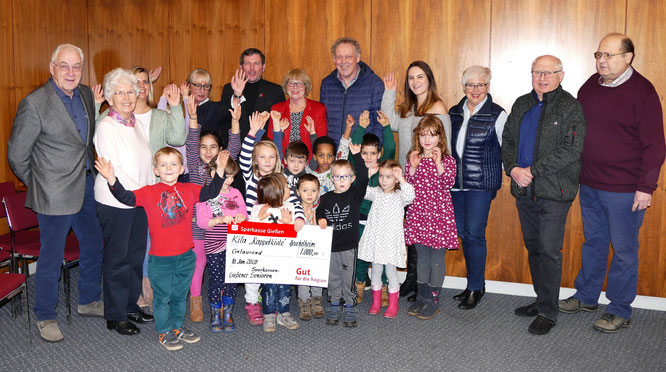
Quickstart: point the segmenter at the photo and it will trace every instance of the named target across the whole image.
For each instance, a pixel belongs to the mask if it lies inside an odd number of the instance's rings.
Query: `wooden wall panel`
[[[0,124],[0,153],[3,160],[0,164],[0,182],[8,181],[12,181],[16,182],[16,178],[9,167],[6,157],[7,145],[11,131],[11,124],[14,118],[14,112],[17,105],[16,101],[15,90],[13,43],[12,12],[12,3],[8,1],[0,2],[0,42],[2,53],[0,53],[0,64],[6,67],[0,70]],[[0,235],[7,232],[6,224],[2,224]]]
[[[458,102],[464,94],[460,82],[460,76],[466,67],[476,64],[488,66],[490,61],[490,23],[491,0],[477,1],[403,1],[395,0],[382,2],[380,6],[373,6],[372,21],[372,66],[376,73],[382,77],[389,72],[394,72],[397,80],[398,103],[404,99],[404,84],[408,65],[413,61],[422,60],[429,64],[433,71],[440,95],[446,106],[450,107]],[[447,275],[465,276],[465,266],[462,250],[447,252]],[[463,32],[470,24],[474,24],[474,32]],[[491,258],[488,262],[499,262]],[[490,244],[494,244],[491,238]]]
[[[219,100],[223,86],[230,81],[231,76],[239,66],[239,57],[243,50],[252,46],[264,50],[264,42],[263,38],[264,8],[263,0],[258,0],[239,2],[223,1],[192,1],[170,0],[169,5],[169,16],[170,60],[169,71],[173,81],[180,82],[185,80],[194,68],[204,68],[211,74],[213,81],[211,95],[214,99]]]
[[[268,60],[265,78],[280,84],[289,69],[303,68],[311,78],[313,85],[309,98],[319,100],[321,80],[335,68],[330,50],[332,44],[339,37],[348,36],[358,40],[362,48],[362,60],[372,66],[371,55],[371,47],[370,16],[371,2],[362,0],[344,1],[335,0],[323,2],[303,0],[266,1],[266,52]]]
[[[627,26],[626,33],[631,37],[635,45],[635,58],[633,64],[637,71],[651,81],[659,94],[662,104],[662,111],[666,114],[665,98],[666,90],[666,79],[663,68],[666,57],[666,2],[657,0],[628,0]],[[658,189],[653,193],[652,206],[647,210],[640,234],[639,269],[639,281],[638,286],[639,294],[650,294],[666,298],[666,248],[666,184],[666,165],[661,172]]]
[[[531,63],[538,55],[553,54],[562,60],[565,73],[563,88],[575,96],[580,86],[595,70],[592,54],[603,36],[610,32],[624,32],[625,0],[612,0],[591,2],[571,0],[562,1],[550,0],[537,1],[523,0],[508,0],[492,2],[491,57],[491,69],[493,73],[493,88],[495,101],[509,111],[515,99],[531,90]],[[509,190],[509,178],[505,176],[503,186],[492,206],[488,229],[488,240],[497,239],[500,265],[494,264],[489,253],[487,278],[527,283],[531,281],[527,260],[514,199]],[[563,253],[563,286],[571,287],[580,267],[580,247],[584,240],[578,199],[572,205],[568,218]]]

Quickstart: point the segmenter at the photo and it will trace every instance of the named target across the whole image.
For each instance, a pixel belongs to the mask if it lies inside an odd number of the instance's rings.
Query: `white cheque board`
[[[329,227],[323,230],[318,226],[305,225],[297,234],[291,225],[250,222],[244,222],[240,224],[233,224],[229,226],[227,239],[225,281],[229,283],[265,283],[303,285],[323,287],[327,287],[330,259],[332,235],[332,228]]]

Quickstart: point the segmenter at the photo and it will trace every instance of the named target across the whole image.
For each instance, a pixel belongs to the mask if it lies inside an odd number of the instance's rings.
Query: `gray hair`
[[[478,65],[473,65],[464,70],[461,79],[461,83],[463,87],[463,91],[465,88],[465,84],[469,82],[470,80],[475,79],[482,79],[486,84],[490,83],[491,77],[491,70],[486,67]]]
[[[355,48],[356,52],[359,57],[361,56],[361,47],[358,41],[350,37],[341,37],[334,42],[331,48],[331,52],[334,58],[335,56],[335,51],[338,45],[343,43],[347,43],[351,44]]]
[[[138,96],[139,92],[138,80],[135,75],[128,70],[121,68],[116,68],[105,75],[103,82],[103,91],[105,100],[111,105],[112,100],[111,100],[114,93],[118,84],[122,82],[125,82],[130,84]]]
[[[563,65],[561,61],[558,57],[551,55],[543,55],[535,58],[535,59],[532,63],[532,69],[539,58],[546,57],[550,57],[555,59],[557,64],[557,69],[559,70],[563,70]]]
[[[70,50],[74,50],[79,53],[81,60],[82,65],[84,61],[84,55],[82,50],[78,47],[74,45],[65,43],[66,44],[62,44],[58,45],[52,54],[51,58],[51,62],[55,64],[58,55],[61,51],[69,49]]]

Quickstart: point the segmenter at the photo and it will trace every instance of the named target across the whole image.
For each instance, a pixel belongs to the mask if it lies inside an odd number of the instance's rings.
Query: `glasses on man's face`
[[[558,70],[556,71],[533,71],[531,72],[533,77],[535,78],[539,78],[542,76],[543,76],[548,79],[551,79],[557,73],[561,72],[563,70]]]
[[[476,84],[466,83],[465,86],[466,89],[471,90],[477,89],[482,89],[488,85],[488,83],[484,83]]]
[[[132,97],[136,95],[136,92],[132,90],[130,91],[115,91],[113,94],[118,97]]]
[[[606,60],[608,60],[615,56],[625,54],[628,52],[623,52],[612,54],[613,53],[603,52],[596,52],[593,54],[595,59],[597,60],[601,59],[602,55]]]
[[[288,87],[291,88],[297,87],[299,88],[303,88],[305,85],[305,83],[300,81],[289,81],[287,84]]]
[[[332,179],[336,181],[345,180],[343,181],[352,180],[350,179],[354,176],[352,175],[334,175],[333,174]]]
[[[207,91],[211,89],[211,85],[209,84],[201,84],[191,83],[192,87],[198,90],[202,90]]]
[[[52,62],[54,66],[58,67],[58,69],[62,72],[67,72],[71,69],[73,72],[77,73],[82,71],[82,65],[80,64],[71,65],[71,66],[66,63],[62,63],[58,64]]]

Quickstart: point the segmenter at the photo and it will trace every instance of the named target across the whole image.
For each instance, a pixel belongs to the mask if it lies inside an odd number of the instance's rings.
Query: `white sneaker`
[[[287,328],[288,329],[293,330],[299,328],[299,325],[294,319],[289,312],[285,312],[277,315],[277,324],[278,324]]]
[[[274,332],[276,327],[275,328],[276,315],[274,314],[265,314],[264,317],[263,328],[264,332],[268,332],[270,333]]]

